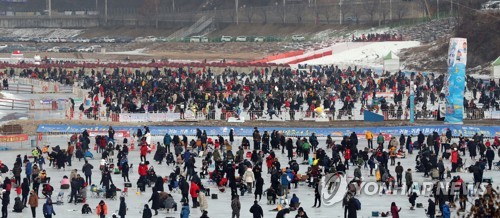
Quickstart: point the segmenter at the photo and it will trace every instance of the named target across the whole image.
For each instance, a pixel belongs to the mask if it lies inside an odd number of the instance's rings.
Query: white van
[[[245,36],[238,36],[235,41],[238,42],[246,42],[247,41],[247,37]]]
[[[232,41],[232,37],[230,36],[222,36],[221,38],[221,42],[231,42]]]
[[[193,36],[191,37],[190,38],[190,42],[201,42],[201,36]]]

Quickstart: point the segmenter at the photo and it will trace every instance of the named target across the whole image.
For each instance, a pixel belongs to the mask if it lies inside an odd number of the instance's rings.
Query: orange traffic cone
[[[133,141],[131,144],[130,150],[134,150],[135,148]]]

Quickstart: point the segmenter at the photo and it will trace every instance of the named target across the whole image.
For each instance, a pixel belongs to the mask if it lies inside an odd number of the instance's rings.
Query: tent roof
[[[386,56],[385,55],[383,59],[385,60],[398,59],[399,59],[399,57],[395,55],[391,50]]]
[[[500,56],[491,64],[494,66],[500,66]]]
[[[18,55],[22,54],[22,52],[18,50],[16,50],[11,53],[14,55]]]

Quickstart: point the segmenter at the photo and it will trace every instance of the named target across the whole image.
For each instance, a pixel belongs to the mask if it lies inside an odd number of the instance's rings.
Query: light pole
[[[238,6],[239,8],[238,3],[239,3],[238,0],[235,0],[235,8],[236,12],[235,10],[236,14],[236,23],[238,26],[239,22],[239,13]]]
[[[108,20],[108,0],[105,0],[105,24],[107,24]]]
[[[286,6],[285,8],[286,4],[286,0],[283,0],[283,23],[286,23]]]
[[[392,20],[392,0],[389,1],[390,5],[390,20]]]
[[[437,19],[441,18],[440,17],[439,12],[439,0],[437,0]]]
[[[172,12],[175,12],[175,0],[172,0]]]
[[[51,17],[51,10],[52,12],[51,7],[51,1],[53,0],[48,0],[48,16]]]
[[[339,22],[341,26],[342,24],[343,19],[342,14],[342,0],[340,0],[339,5],[339,19],[340,17]]]

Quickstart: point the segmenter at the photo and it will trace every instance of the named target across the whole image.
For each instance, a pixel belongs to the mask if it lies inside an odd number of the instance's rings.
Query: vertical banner
[[[414,95],[414,84],[413,79],[410,83],[409,89],[410,93],[410,123],[414,123],[415,110]]]
[[[446,98],[446,105],[445,122],[451,124],[463,124],[463,104],[465,85],[465,71],[467,56],[467,38],[451,38],[449,47],[448,56],[448,74],[446,82],[444,89]]]

